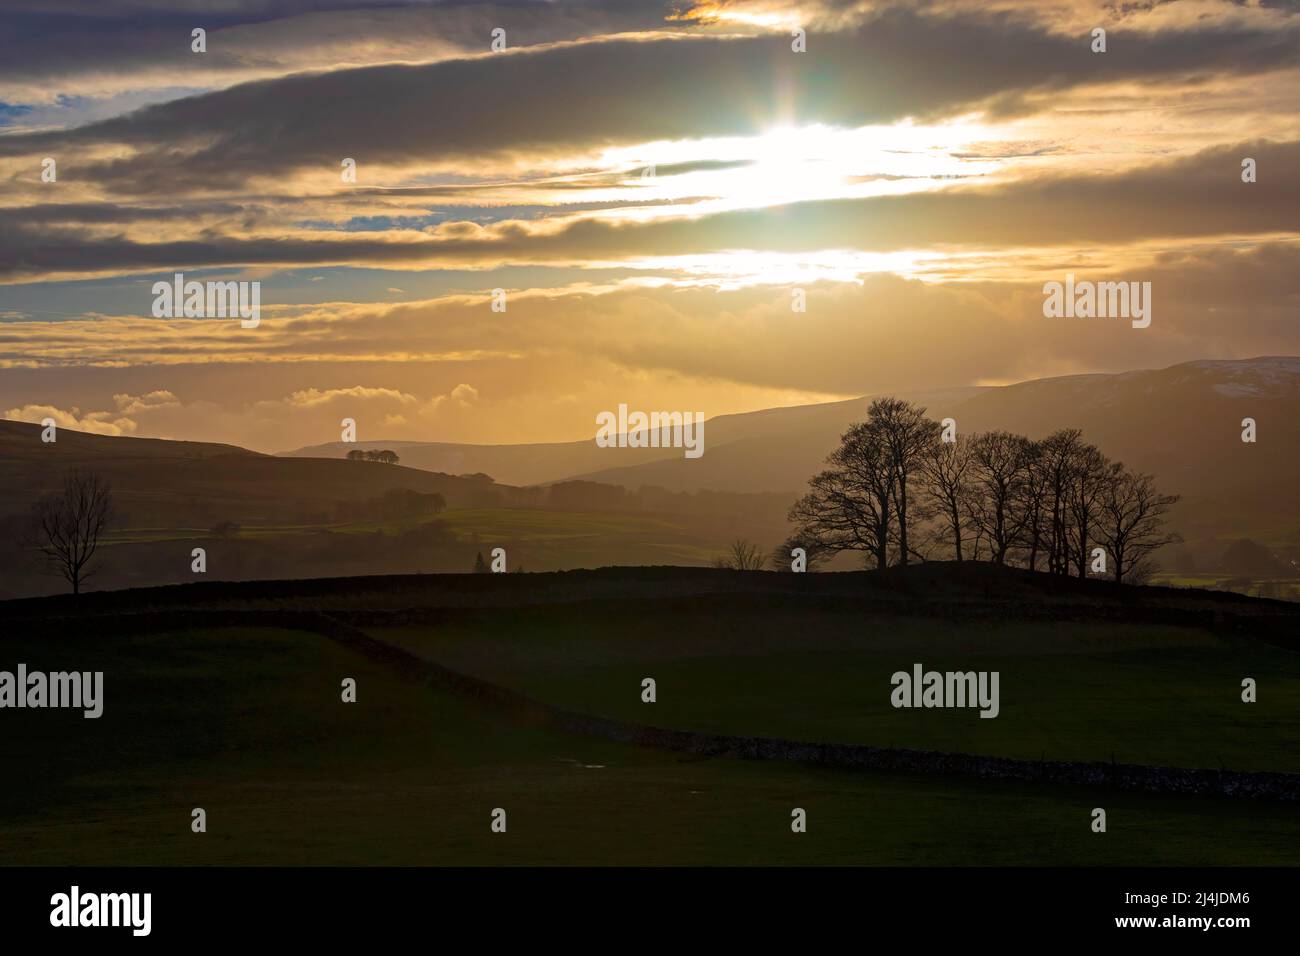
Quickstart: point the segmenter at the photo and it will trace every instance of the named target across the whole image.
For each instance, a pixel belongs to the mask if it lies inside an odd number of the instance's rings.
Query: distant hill
[[[70,469],[88,468],[111,483],[116,512],[90,588],[118,588],[194,580],[190,549],[203,546],[214,579],[258,580],[330,575],[470,570],[478,554],[500,546],[508,550],[511,569],[537,570],[615,564],[707,564],[739,536],[772,543],[785,536],[785,496],[631,494],[620,486],[571,483],[528,489],[498,484],[486,475],[454,476],[380,462],[267,456],[229,445],[104,436],[59,429],[56,442],[43,444],[39,425],[0,420],[0,598],[57,592],[65,586],[57,576],[46,575],[28,540],[30,506],[42,495],[57,489]]]
[[[1295,501],[1300,449],[1300,357],[1230,361],[1199,361],[1162,370],[1049,378],[1005,386],[906,397],[928,407],[932,418],[954,417],[962,434],[1001,428],[1038,438],[1061,428],[1076,427],[1113,459],[1156,474],[1167,488],[1190,497],[1210,497],[1232,512],[1253,510],[1264,497],[1279,505],[1286,490]],[[815,473],[845,427],[863,418],[869,399],[773,411],[804,414],[738,416],[762,425],[736,440],[706,422],[707,452],[696,462],[674,457],[659,462],[595,471],[575,477],[627,485],[656,484],[682,491],[706,487],[721,490],[770,491],[799,489]],[[1255,417],[1260,429],[1256,445],[1240,442],[1242,418]]]
[[[392,448],[401,455],[403,464],[458,474],[482,472],[507,485],[547,484],[576,477],[626,486],[657,485],[678,491],[713,490],[745,492],[791,492],[803,486],[810,474],[803,462],[819,462],[835,443],[847,423],[862,419],[871,397],[838,402],[776,408],[711,418],[705,422],[705,455],[687,462],[680,449],[644,448],[601,448],[591,439],[573,442],[512,445],[485,445],[391,441],[322,444],[281,453],[285,457],[342,457],[355,448]],[[935,392],[911,393],[903,397],[937,406],[952,404],[981,392],[979,387],[964,387]]]
[[[67,470],[89,466],[111,482],[118,511],[135,527],[206,527],[225,519],[244,524],[310,522],[320,515],[330,515],[340,501],[366,501],[396,487],[443,495],[449,506],[473,507],[497,503],[492,483],[485,478],[456,477],[398,465],[327,459],[282,459],[223,444],[104,436],[59,429],[56,442],[42,443],[40,425],[0,419],[0,519],[25,513],[34,499],[59,486]]]
[[[708,564],[740,537],[769,550],[787,535],[786,511],[849,425],[864,418],[871,398],[720,416],[705,423],[705,456],[686,460],[679,449],[609,449],[586,442],[508,446],[483,446],[381,441],[358,446],[394,448],[402,464],[343,460],[357,445],[327,445],[275,457],[229,445],[101,436],[60,429],[57,443],[43,444],[38,425],[0,420],[0,557],[15,570],[0,581],[0,597],[58,589],[57,581],[40,578],[18,543],[23,518],[37,496],[56,488],[70,468],[89,466],[112,483],[118,514],[111,543],[116,550],[99,588],[186,580],[189,548],[223,521],[241,526],[243,533],[220,544],[220,574],[234,579],[468,569],[482,548],[507,547],[513,567],[541,570],[620,564]],[[1161,370],[1061,377],[1003,386],[907,394],[937,419],[953,417],[962,435],[999,427],[1036,437],[1074,426],[1112,458],[1156,475],[1162,489],[1184,496],[1170,520],[1187,542],[1159,560],[1183,583],[1219,584],[1222,559],[1229,542],[1248,538],[1272,558],[1254,566],[1281,569],[1264,577],[1289,577],[1300,540],[1297,469],[1300,444],[1300,358],[1264,358],[1245,361],[1201,361]],[[400,490],[444,499],[447,514],[394,512],[384,495]],[[1241,420],[1257,421],[1258,442],[1241,443]],[[428,470],[433,461],[468,475]]]
[[[1056,377],[997,387],[965,388],[901,395],[927,407],[933,419],[953,417],[963,435],[990,429],[1007,429],[1037,438],[1061,428],[1076,427],[1111,458],[1156,475],[1163,489],[1183,495],[1174,520],[1189,541],[1251,537],[1273,542],[1300,541],[1300,518],[1294,508],[1300,489],[1300,356],[1188,362],[1165,369]],[[451,471],[484,471],[500,481],[521,484],[546,483],[575,478],[629,487],[658,486],[675,491],[800,492],[849,425],[864,418],[870,398],[775,409],[709,419],[705,426],[705,455],[686,460],[678,449],[598,449],[594,441],[508,446],[374,442],[369,446],[398,448],[405,464]],[[298,450],[291,455],[341,456],[351,447],[337,443]],[[1240,441],[1243,417],[1257,421],[1259,439],[1252,445]],[[1199,558],[1209,558],[1207,546],[1195,550]]]

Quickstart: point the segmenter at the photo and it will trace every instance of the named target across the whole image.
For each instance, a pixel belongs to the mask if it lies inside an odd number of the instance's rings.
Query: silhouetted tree
[[[1022,545],[1027,550],[1026,565],[1031,572],[1037,569],[1038,557],[1048,538],[1049,513],[1047,505],[1050,471],[1045,467],[1046,453],[1042,443],[1030,442],[1028,453],[1028,466],[1022,490],[1022,498],[1018,506],[1024,513],[1025,521],[1022,533]]]
[[[874,400],[868,408],[868,421],[875,431],[886,454],[891,472],[891,492],[899,559],[901,565],[907,565],[912,552],[909,535],[913,519],[909,498],[909,484],[914,474],[921,470],[924,459],[939,438],[941,425],[925,417],[925,409],[896,398],[888,397]]]
[[[867,422],[852,425],[842,436],[840,446],[826,459],[830,467],[810,480],[810,491],[792,506],[788,517],[798,528],[794,537],[831,555],[847,550],[862,551],[873,557],[879,570],[887,567],[893,496],[893,469],[889,454],[879,430]]]
[[[970,466],[969,439],[959,438],[952,442],[935,441],[921,461],[920,470],[925,491],[930,500],[931,509],[944,527],[944,534],[951,539],[955,561],[963,561],[965,556],[963,545],[970,521],[970,494],[968,483]]]
[[[34,525],[37,549],[44,555],[48,569],[61,575],[71,586],[75,595],[92,572],[91,564],[98,550],[101,538],[113,514],[112,494],[109,483],[91,471],[75,470],[67,475],[62,490],[39,499],[34,506]]]
[[[1090,565],[1090,546],[1095,538],[1095,524],[1100,508],[1101,497],[1110,482],[1115,480],[1115,467],[1094,445],[1082,444],[1076,450],[1071,461],[1067,497],[1068,527],[1076,573],[1080,579],[1086,578]]]
[[[779,571],[790,571],[793,560],[792,551],[796,548],[803,548],[805,555],[807,572],[815,571],[834,556],[816,541],[805,541],[795,536],[790,536],[772,552],[769,558],[769,568]]]
[[[1162,495],[1156,490],[1153,476],[1131,473],[1117,465],[1102,493],[1097,525],[1097,538],[1106,548],[1113,563],[1113,576],[1117,584],[1122,584],[1125,574],[1143,575],[1150,555],[1159,548],[1180,540],[1180,536],[1164,531],[1163,525],[1166,514],[1179,499],[1178,495]]]
[[[476,556],[473,571],[475,573],[490,573],[490,569],[484,559],[482,552],[480,550]]]
[[[970,454],[971,520],[990,544],[993,563],[1003,564],[1010,549],[1020,542],[1027,519],[1023,506],[1024,488],[1028,478],[1031,456],[1031,444],[1026,438],[1003,431],[993,431],[977,435],[971,440]]]
[[[714,567],[746,571],[763,569],[764,560],[762,554],[758,546],[745,539],[736,539],[730,546],[726,555],[715,560]]]
[[[1083,443],[1079,429],[1066,429],[1055,432],[1038,443],[1035,467],[1041,477],[1044,517],[1044,538],[1043,545],[1048,557],[1048,572],[1068,575],[1070,554],[1069,533],[1070,512],[1068,506],[1069,491],[1077,454]]]
[[[955,442],[941,442],[942,426],[926,419],[922,408],[892,398],[872,402],[867,421],[851,426],[826,461],[829,467],[810,480],[808,492],[795,502],[787,515],[797,530],[769,559],[773,568],[788,568],[790,548],[802,547],[822,561],[844,550],[864,551],[878,568],[885,568],[894,554],[902,565],[912,556],[926,557],[921,548],[939,542],[957,561],[987,559],[999,564],[1022,560],[1034,571],[1042,555],[1050,573],[1088,575],[1092,545],[1106,543],[1115,562],[1119,581],[1148,566],[1147,555],[1178,537],[1162,531],[1166,514],[1178,497],[1158,494],[1150,476],[1134,476],[1112,463],[1076,429],[1060,430],[1039,442],[1005,431],[984,432]]]

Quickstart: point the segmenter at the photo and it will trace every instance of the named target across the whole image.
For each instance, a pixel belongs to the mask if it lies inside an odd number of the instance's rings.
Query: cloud
[[[83,117],[99,98],[151,91],[167,91],[182,85],[192,88],[215,87],[309,70],[319,71],[398,61],[428,61],[488,52],[493,27],[506,26],[511,47],[570,40],[588,35],[654,28],[662,23],[663,9],[652,0],[633,2],[567,2],[563,5],[457,2],[428,3],[424,0],[336,0],[292,2],[230,0],[189,9],[172,2],[47,2],[43,0],[9,0],[0,30],[0,102],[52,104],[51,116]],[[191,31],[198,26],[207,30],[207,52],[191,52]]]
[[[93,412],[82,415],[80,409],[75,407],[66,410],[50,405],[28,405],[7,409],[0,417],[11,420],[41,424],[51,418],[59,428],[110,436],[121,436],[133,434],[137,429],[137,423],[133,419],[107,411]]]
[[[513,220],[486,226],[464,220],[432,227],[426,232],[296,234],[273,238],[206,237],[198,240],[140,242],[114,238],[87,238],[73,231],[43,232],[25,224],[21,211],[0,215],[0,276],[29,278],[229,265],[353,264],[394,268],[439,267],[489,268],[509,263],[583,264],[741,249],[780,252],[844,249],[875,251],[939,248],[1012,249],[1023,247],[1129,243],[1155,239],[1293,234],[1300,219],[1300,140],[1285,143],[1255,142],[1209,148],[1193,155],[1104,174],[1041,175],[1002,183],[970,185],[903,195],[801,202],[780,206],[631,222],[585,217],[536,222]],[[1240,161],[1249,155],[1263,171],[1255,184],[1241,183]]]
[[[7,409],[3,418],[39,423],[52,417],[60,428],[116,436],[141,434],[247,444],[269,450],[338,440],[343,416],[357,421],[359,440],[423,437],[435,429],[465,426],[461,419],[480,399],[476,387],[462,383],[443,393],[420,396],[399,389],[364,385],[300,389],[281,397],[249,400],[203,398],[186,402],[169,390],[156,390],[145,395],[114,394],[116,410],[88,411],[33,404]],[[231,369],[225,380],[233,380],[239,374]]]
[[[279,77],[147,107],[130,114],[67,131],[0,136],[0,156],[77,154],[94,145],[127,145],[133,155],[79,162],[78,176],[125,193],[154,194],[160,189],[213,190],[287,178],[307,169],[335,169],[344,155],[365,163],[418,165],[426,171],[525,157],[571,155],[621,143],[758,133],[775,124],[797,122],[849,126],[956,115],[999,99],[1004,115],[1022,95],[1088,85],[1156,82],[1191,76],[1248,75],[1300,65],[1300,21],[1262,27],[1217,22],[1203,28],[1112,35],[1107,55],[1091,54],[1086,37],[1054,35],[1028,17],[963,13],[933,17],[890,7],[850,30],[813,37],[808,54],[793,54],[786,36],[695,35],[645,39],[602,39],[429,64],[392,64]]]
[[[128,394],[115,394],[113,398],[119,413],[126,415],[131,415],[149,411],[156,411],[162,408],[170,408],[179,406],[178,398],[170,391],[166,390],[156,390],[144,395],[136,396]]]
[[[347,403],[370,403],[414,421],[426,404],[445,411],[478,403],[490,370],[494,396],[516,394],[544,368],[560,394],[576,393],[566,377],[580,382],[614,367],[642,374],[829,395],[969,383],[973,377],[1006,380],[1054,371],[1158,365],[1210,355],[1287,354],[1294,339],[1294,276],[1300,273],[1300,243],[1274,242],[1247,248],[1212,244],[1172,252],[1159,249],[1097,265],[1069,250],[1041,256],[1031,264],[1040,277],[1152,281],[1155,312],[1151,330],[1136,331],[1101,322],[1052,322],[1042,317],[1042,280],[936,284],[875,273],[852,283],[809,283],[807,313],[792,312],[790,288],[778,285],[719,291],[716,287],[573,289],[511,294],[508,313],[492,313],[486,297],[454,295],[417,303],[327,304],[269,309],[255,331],[224,320],[160,320],[114,316],[92,320],[0,324],[0,365],[98,365],[108,360],[158,368],[167,386],[190,373],[164,371],[171,364],[194,368],[221,362],[301,368],[311,363],[366,362],[387,369],[379,380],[330,388],[305,386],[286,395],[292,407],[335,411]],[[429,387],[398,372],[398,368],[440,368],[442,399],[425,396]]]
[[[314,388],[292,393],[284,402],[290,406],[298,408],[312,408],[324,405],[378,399],[403,405],[415,403],[418,401],[414,396],[391,389],[355,386],[348,388],[320,390]]]

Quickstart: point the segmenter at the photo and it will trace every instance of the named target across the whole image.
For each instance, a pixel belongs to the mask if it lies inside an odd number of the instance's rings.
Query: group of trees
[[[386,449],[380,450],[363,450],[357,449],[347,452],[346,459],[355,461],[359,460],[374,461],[391,464],[396,464],[400,463],[400,458],[394,451]]]
[[[1152,569],[1151,553],[1178,539],[1163,528],[1167,513],[1179,496],[1161,494],[1150,475],[1132,472],[1083,440],[1079,429],[1060,430],[1039,441],[1000,430],[960,438],[926,417],[925,409],[892,397],[872,402],[866,421],[851,426],[827,460],[828,468],[811,479],[809,491],[792,506],[788,517],[799,529],[778,553],[788,564],[790,548],[804,547],[810,566],[845,550],[864,552],[868,563],[880,568],[921,559],[984,560],[999,564],[1019,563],[1031,569],[1086,578],[1094,563],[1093,550],[1100,547],[1106,554],[1107,574],[1117,582],[1143,580]]]

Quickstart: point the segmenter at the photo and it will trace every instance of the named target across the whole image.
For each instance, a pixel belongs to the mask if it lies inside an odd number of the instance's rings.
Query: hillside
[[[685,462],[680,449],[646,448],[599,448],[591,439],[572,442],[517,445],[483,445],[389,441],[320,444],[282,453],[286,457],[343,457],[354,448],[393,448],[408,465],[459,474],[483,472],[503,483],[518,485],[540,484],[579,478],[635,487],[654,484],[681,492],[708,489],[741,492],[789,492],[802,486],[808,476],[801,462],[821,460],[848,423],[862,418],[870,398],[861,398],[839,402],[776,408],[710,418],[705,423],[705,455]],[[935,392],[908,393],[909,400],[937,405],[956,401],[979,392],[979,388],[958,388]],[[780,445],[762,452],[763,445]]]
[[[0,792],[0,858],[31,863],[202,864],[781,863],[928,863],[941,860],[978,864],[1296,863],[1294,743],[1300,722],[1300,663],[1293,646],[1300,606],[1233,595],[1055,579],[1014,569],[939,563],[878,573],[804,575],[679,568],[616,568],[548,574],[437,575],[201,584],[0,603],[0,628],[10,659],[103,672],[107,703],[101,720],[53,720],[30,708],[12,713],[11,761],[42,765],[30,784]],[[997,719],[980,719],[973,708],[899,709],[890,705],[891,673],[917,663],[1000,673]],[[1125,839],[1097,840],[1080,809],[1112,807]],[[221,839],[195,841],[184,823],[199,793]],[[511,838],[497,839],[486,824],[489,807],[508,807]],[[1239,675],[1255,674],[1266,691],[1248,707],[1239,698]],[[789,838],[790,807],[809,808],[808,840]],[[340,675],[356,680],[357,704],[339,703]],[[840,759],[855,752],[899,762],[865,767]],[[658,681],[655,702],[640,697],[644,677]]]
[[[1182,519],[1188,537],[1284,535],[1300,532],[1300,521],[1276,504],[1296,499],[1300,441],[1300,357],[1265,357],[1248,360],[1196,361],[1158,370],[1056,377],[997,387],[963,388],[901,396],[927,407],[933,418],[954,417],[962,434],[1001,428],[1039,438],[1060,428],[1078,428],[1112,458],[1156,475],[1163,486],[1184,496]],[[705,425],[706,453],[690,461],[675,449],[602,449],[590,441],[551,444],[482,446],[432,443],[370,442],[361,447],[397,447],[407,465],[455,472],[482,471],[507,484],[533,484],[576,478],[636,488],[647,484],[676,491],[799,492],[850,423],[863,419],[870,397],[841,402],[773,409],[709,419]],[[352,446],[335,443],[285,453],[290,456],[343,456]],[[1251,446],[1240,441],[1241,421],[1248,416],[1259,424],[1259,440]]]
[[[1216,506],[1253,513],[1273,494],[1297,490],[1295,475],[1300,457],[1300,357],[1277,357],[1238,361],[1199,361],[1159,370],[1060,377],[980,389],[906,397],[927,407],[932,418],[954,417],[962,434],[1001,428],[1038,438],[1061,428],[1078,428],[1112,458],[1157,475],[1165,485],[1190,498],[1209,498]],[[760,413],[745,417],[756,426],[735,440],[706,422],[709,450],[699,461],[667,460],[591,472],[580,477],[628,485],[656,484],[682,491],[702,487],[746,491],[798,489],[814,474],[844,428],[863,417],[868,398],[812,407],[800,419]],[[1240,442],[1241,419],[1252,416],[1260,425],[1259,441],[1253,446]]]
[[[454,476],[375,462],[266,456],[228,445],[102,436],[60,429],[56,442],[42,444],[38,425],[0,420],[0,565],[0,598],[55,593],[67,587],[59,576],[43,573],[43,562],[28,541],[30,507],[40,496],[57,488],[69,470],[87,467],[111,484],[115,515],[94,566],[89,589],[136,587],[196,580],[190,557],[195,546],[206,550],[208,575],[225,580],[254,581],[329,576],[471,570],[478,554],[504,547],[511,569],[546,570],[616,564],[707,564],[737,537],[776,542],[785,534],[784,497],[723,495],[635,497],[616,486],[568,485],[530,489],[497,484],[485,475]]]
[[[222,521],[241,525],[243,533],[220,544],[220,576],[236,580],[469,569],[479,551],[506,547],[512,567],[537,571],[619,564],[708,564],[739,537],[768,550],[785,537],[787,508],[850,423],[864,418],[869,398],[841,402],[775,409],[708,420],[705,456],[688,461],[675,449],[606,449],[590,441],[549,445],[479,446],[373,442],[400,452],[402,465],[347,461],[339,457],[267,456],[229,445],[99,436],[63,430],[55,444],[42,444],[38,425],[0,421],[0,527],[6,531],[0,550],[14,569],[0,585],[0,597],[51,592],[60,582],[36,575],[29,555],[18,554],[18,524],[36,497],[54,488],[69,468],[90,466],[112,483],[118,514],[109,542],[114,550],[97,587],[123,587],[189,580],[188,550]],[[1163,370],[1053,378],[1001,387],[969,388],[909,395],[935,418],[953,417],[963,435],[999,427],[1038,437],[1062,427],[1076,427],[1111,457],[1156,475],[1162,488],[1182,496],[1170,523],[1186,540],[1160,559],[1176,583],[1253,589],[1256,580],[1294,578],[1290,560],[1300,543],[1300,521],[1294,509],[1300,433],[1300,358],[1192,362]],[[1278,574],[1254,574],[1223,561],[1230,549],[1261,549]],[[406,497],[440,494],[447,509],[441,513],[389,506],[384,496],[401,491]],[[591,471],[571,481],[563,469],[632,459],[639,464]],[[1260,439],[1252,445],[1240,442],[1241,419],[1257,421]],[[427,461],[484,473],[453,475],[418,467]],[[503,474],[547,484],[524,487],[493,481]],[[342,455],[354,445],[315,448],[324,456]],[[854,566],[848,555],[836,567]]]
[[[1300,544],[1300,520],[1293,507],[1300,490],[1300,357],[1262,357],[1253,359],[1193,361],[1164,369],[1056,377],[997,387],[963,388],[901,396],[925,406],[934,419],[954,417],[962,434],[1000,428],[1039,438],[1061,428],[1076,428],[1114,460],[1155,475],[1164,489],[1183,496],[1172,519],[1199,566],[1216,566],[1229,540],[1255,538],[1277,546]],[[870,397],[840,402],[772,409],[706,420],[704,456],[688,460],[676,449],[605,449],[590,441],[539,445],[495,446],[376,442],[369,445],[400,447],[404,462],[419,467],[483,471],[504,482],[525,484],[580,479],[635,488],[653,485],[681,493],[703,490],[798,495],[849,425],[864,418]],[[351,447],[336,443],[288,453],[339,456]],[[1241,421],[1249,416],[1259,425],[1256,444],[1241,442]]]
[[[282,459],[223,444],[103,436],[59,429],[55,443],[42,443],[40,425],[3,420],[0,424],[0,518],[23,514],[35,498],[57,487],[70,468],[91,468],[111,482],[121,524],[152,528],[205,527],[224,519],[243,524],[309,522],[321,515],[330,516],[339,502],[368,500],[396,488],[443,495],[449,506],[478,506],[497,502],[489,481],[457,477],[396,465],[328,459]]]

